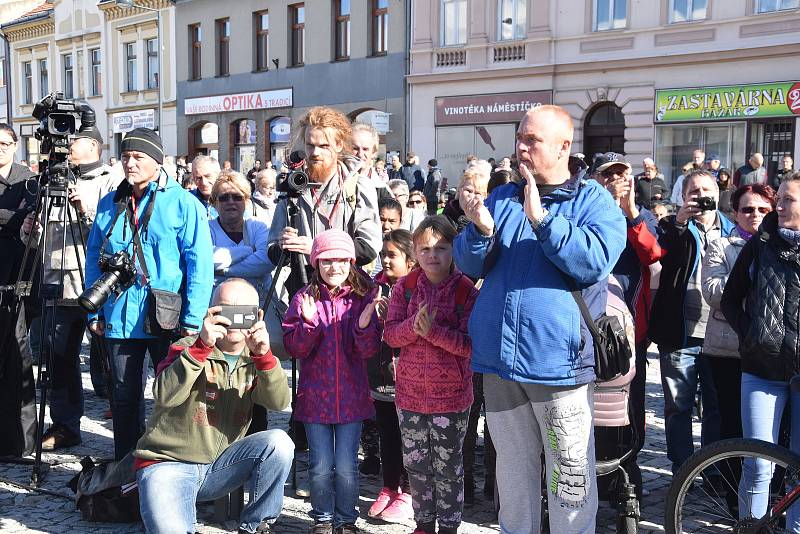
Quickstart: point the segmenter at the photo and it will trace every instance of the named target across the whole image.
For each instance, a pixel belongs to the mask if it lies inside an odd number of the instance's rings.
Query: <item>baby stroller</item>
[[[594,413],[596,470],[599,488],[605,485],[608,489],[600,500],[609,500],[616,508],[616,530],[618,534],[635,534],[638,530],[638,522],[640,517],[639,504],[635,488],[623,466],[640,449],[642,438],[637,433],[629,418],[629,403],[631,383],[636,373],[635,354],[635,331],[633,319],[622,297],[622,289],[613,277],[609,277],[609,287],[606,314],[616,316],[625,329],[631,349],[630,366],[628,372],[621,376],[609,381],[595,383],[594,398]],[[547,492],[542,490],[542,532],[549,532],[549,523],[547,509]]]

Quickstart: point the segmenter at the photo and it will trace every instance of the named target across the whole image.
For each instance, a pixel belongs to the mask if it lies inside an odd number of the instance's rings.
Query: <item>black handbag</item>
[[[143,325],[144,332],[150,335],[157,336],[171,333],[178,328],[182,306],[182,297],[180,294],[165,290],[149,287],[148,291],[147,304],[148,308]]]
[[[596,381],[601,382],[609,381],[626,374],[630,369],[630,362],[632,355],[631,348],[625,330],[618,317],[604,313],[596,320],[593,319],[580,291],[572,288],[571,293],[579,308],[584,321],[592,335],[595,360],[595,367]],[[574,288],[574,282],[569,285]]]

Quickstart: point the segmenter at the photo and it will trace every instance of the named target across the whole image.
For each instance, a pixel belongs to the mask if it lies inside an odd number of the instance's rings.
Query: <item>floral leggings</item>
[[[415,521],[421,525],[431,525],[438,519],[440,528],[456,529],[461,524],[463,507],[463,472],[462,449],[468,421],[469,411],[439,414],[424,414],[398,409],[398,416],[402,439],[403,461],[409,477]]]

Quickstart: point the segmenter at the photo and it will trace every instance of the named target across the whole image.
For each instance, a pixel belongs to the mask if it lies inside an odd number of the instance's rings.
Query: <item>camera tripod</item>
[[[33,217],[34,223],[25,245],[22,264],[26,266],[32,252],[35,256],[28,283],[23,281],[24,269],[20,271],[16,284],[14,308],[16,317],[20,314],[23,298],[30,295],[30,290],[37,275],[41,281],[40,298],[42,305],[42,327],[39,334],[41,351],[37,380],[40,396],[36,424],[34,456],[32,460],[27,458],[7,459],[16,463],[32,464],[31,486],[39,488],[44,474],[43,467],[49,468],[49,464],[42,463],[42,445],[44,430],[45,410],[48,400],[48,394],[52,387],[56,320],[59,306],[63,305],[64,283],[68,270],[65,264],[68,247],[72,247],[76,260],[81,287],[85,286],[83,262],[86,256],[86,247],[84,231],[81,227],[82,222],[77,216],[69,201],[68,184],[74,183],[75,179],[66,162],[47,165],[45,161],[38,182],[38,188]],[[105,347],[101,340],[92,333],[92,338],[100,352],[104,374],[108,375],[108,363]],[[59,224],[62,231],[61,242],[51,244],[48,236],[53,224]],[[56,269],[48,268],[49,259],[60,248],[60,266]],[[46,284],[45,276],[49,270],[57,275],[55,284]],[[67,231],[71,234],[71,243],[67,243]],[[41,220],[41,233],[35,227]]]
[[[263,308],[264,315],[269,312],[270,303],[276,291],[278,281],[280,277],[280,272],[285,265],[289,265],[291,272],[285,283],[288,286],[293,274],[297,275],[296,281],[300,284],[295,283],[296,289],[306,285],[308,281],[305,264],[302,257],[296,252],[288,251],[282,248],[273,279],[267,293]],[[291,222],[292,228],[299,228],[300,218],[300,210],[297,202],[300,195],[294,194],[287,194],[286,199],[287,220]],[[296,403],[297,395],[297,362],[296,358],[291,358],[291,403],[293,412]],[[293,461],[291,470],[292,488],[297,490],[296,457]],[[295,428],[296,422],[292,418],[288,433],[294,442],[295,439]],[[281,314],[280,310],[276,308],[275,313]],[[290,298],[295,293],[290,291]]]

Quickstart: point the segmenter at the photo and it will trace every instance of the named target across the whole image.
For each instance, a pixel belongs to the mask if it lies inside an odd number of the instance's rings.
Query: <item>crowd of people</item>
[[[37,182],[26,168],[13,162],[14,130],[0,124],[0,239],[9,252],[0,283],[10,284],[20,270],[25,243],[34,242],[44,250],[42,339],[52,362],[51,424],[41,440],[44,451],[79,445],[83,402],[78,355],[87,325],[91,341],[92,380],[97,394],[109,397],[117,461],[133,455],[143,521],[148,532],[192,532],[197,500],[213,500],[244,484],[249,496],[238,531],[269,533],[281,513],[283,490],[295,449],[308,447],[312,534],[357,534],[359,473],[382,475],[382,488],[367,510],[370,517],[391,523],[415,520],[415,534],[457,533],[465,505],[475,501],[475,445],[480,414],[486,412],[484,498],[499,497],[499,524],[503,533],[539,532],[542,491],[547,493],[551,531],[594,533],[598,500],[609,497],[598,482],[594,458],[608,448],[610,434],[594,431],[595,348],[575,296],[578,292],[594,318],[604,314],[610,286],[620,287],[634,321],[636,374],[630,390],[631,433],[645,436],[645,381],[648,346],[657,344],[662,380],[668,457],[675,472],[693,452],[692,417],[699,391],[703,445],[725,437],[747,436],[777,442],[783,409],[792,403],[791,448],[800,452],[800,395],[788,386],[800,370],[797,312],[800,291],[800,177],[788,156],[776,176],[766,176],[760,153],[733,174],[698,148],[671,190],[653,160],[647,157],[638,176],[624,155],[610,152],[586,159],[572,152],[573,126],[569,114],[558,106],[541,106],[528,111],[517,128],[515,155],[486,161],[471,156],[453,189],[433,158],[424,171],[413,151],[386,164],[378,156],[378,132],[327,107],[312,108],[298,124],[309,187],[278,195],[286,174],[260,161],[243,174],[207,155],[169,163],[157,132],[140,127],[124,137],[117,165],[102,164],[102,137],[92,129],[77,134],[70,147],[68,201],[40,217],[33,211]],[[729,490],[728,505],[743,517],[765,514],[771,466],[745,463],[738,490]],[[19,381],[32,380],[26,318],[11,318],[3,304],[3,338],[12,340]],[[267,428],[267,410],[284,410],[290,403],[288,380],[275,354],[298,359],[299,373],[289,432]],[[263,318],[272,279],[280,277],[288,310],[275,329]],[[155,369],[153,413],[145,419],[146,354]],[[634,453],[624,465],[639,497],[646,492]],[[260,309],[251,323],[236,328],[229,307]],[[13,453],[28,454],[32,445],[22,437]]]

